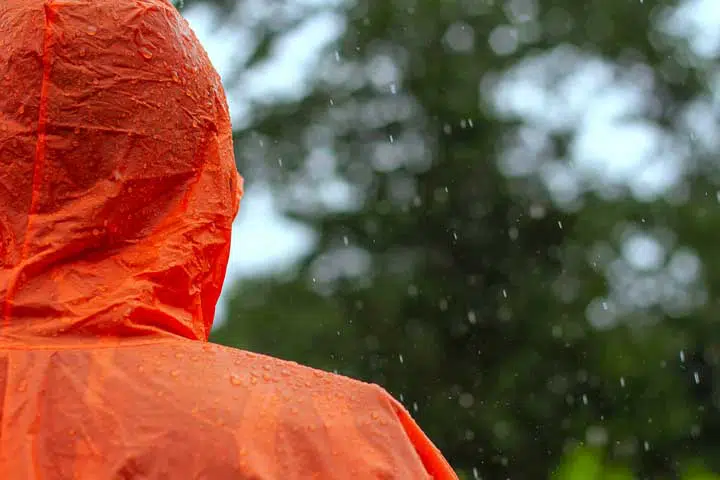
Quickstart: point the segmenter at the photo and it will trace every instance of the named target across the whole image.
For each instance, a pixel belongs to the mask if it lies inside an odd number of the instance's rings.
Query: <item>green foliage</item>
[[[543,478],[553,471],[556,479],[699,478],[720,467],[714,444],[720,429],[717,390],[720,331],[716,324],[720,266],[714,243],[720,232],[716,121],[701,113],[713,109],[711,86],[718,76],[712,59],[695,52],[688,40],[662,27],[680,4],[672,1],[486,0],[391,0],[329,5],[348,22],[344,33],[313,65],[308,92],[299,99],[255,98],[248,127],[236,132],[238,164],[249,183],[268,183],[286,214],[313,227],[320,238],[311,252],[288,274],[238,283],[228,323],[213,333],[216,341],[294,360],[380,383],[401,399],[458,470],[479,478]],[[595,151],[618,144],[632,146],[655,134],[661,141],[623,182],[613,183],[587,166],[581,147],[589,134]],[[259,47],[237,68],[260,66],[272,56],[284,30],[302,19],[282,0],[269,7],[276,14],[252,25]],[[649,189],[657,164],[672,172],[673,156],[679,157],[679,172],[668,187]],[[329,184],[344,185],[349,201],[326,200]],[[624,109],[614,120],[588,118],[584,112]],[[630,254],[651,256],[654,247],[658,260],[638,264]],[[682,469],[699,459],[707,470]],[[613,136],[642,129],[646,137]],[[591,447],[562,453],[579,442]],[[503,94],[513,85],[523,87],[513,95]],[[591,130],[605,120],[607,129]],[[637,160],[626,149],[627,163]]]
[[[601,453],[593,449],[583,448],[577,448],[568,455],[553,476],[553,480],[633,480],[632,474],[628,471],[624,469],[616,467],[615,468],[604,466]]]
[[[633,480],[637,478],[629,468],[605,461],[603,451],[595,448],[577,447],[569,452],[564,458],[560,466],[554,471],[552,480]],[[710,473],[701,465],[690,465],[681,476],[681,480],[719,480],[720,476]]]

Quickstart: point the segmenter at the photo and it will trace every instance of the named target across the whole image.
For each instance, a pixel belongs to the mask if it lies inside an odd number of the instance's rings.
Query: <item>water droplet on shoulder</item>
[[[152,59],[153,57],[153,53],[149,49],[145,47],[141,47],[139,50],[140,55],[144,58],[148,60]]]

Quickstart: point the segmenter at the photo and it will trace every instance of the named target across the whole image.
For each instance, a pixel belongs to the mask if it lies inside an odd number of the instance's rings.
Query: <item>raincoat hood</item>
[[[164,0],[5,0],[0,5],[0,236],[0,341],[3,345],[70,341],[111,341],[130,337],[175,336],[207,340],[226,269],[232,225],[243,189],[233,158],[230,116],[220,79],[190,27],[171,4]]]

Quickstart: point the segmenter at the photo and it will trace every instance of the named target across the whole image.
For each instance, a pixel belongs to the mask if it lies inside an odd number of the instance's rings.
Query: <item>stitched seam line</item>
[[[51,20],[50,7],[51,0],[42,5],[45,19],[42,58],[42,64],[43,70],[40,93],[39,109],[37,125],[37,137],[35,158],[34,162],[31,200],[20,260],[9,283],[3,307],[3,327],[8,327],[11,321],[12,309],[12,300],[17,292],[19,279],[27,261],[33,218],[36,214],[40,197],[40,186],[42,170],[46,157],[47,135],[47,123],[48,97],[50,73]]]

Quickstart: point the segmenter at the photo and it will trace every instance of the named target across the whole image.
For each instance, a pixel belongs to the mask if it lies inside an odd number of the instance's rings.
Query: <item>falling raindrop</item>
[[[402,365],[404,362],[404,358],[402,354],[399,354],[399,360]]]
[[[624,377],[620,377],[620,384],[622,388],[623,386],[623,389],[626,385]]]
[[[698,372],[694,372],[693,375],[695,383],[698,384],[700,383],[700,377]]]
[[[588,398],[586,394],[583,394],[582,396],[582,400],[583,404],[588,405]]]
[[[343,236],[343,242],[345,246],[348,246],[349,244],[349,240],[347,236]]]
[[[439,307],[441,311],[447,311],[448,307],[448,303],[447,299],[441,299],[439,303]]]
[[[685,361],[685,355],[684,350],[681,350],[679,353],[679,357],[681,362],[684,363]]]

